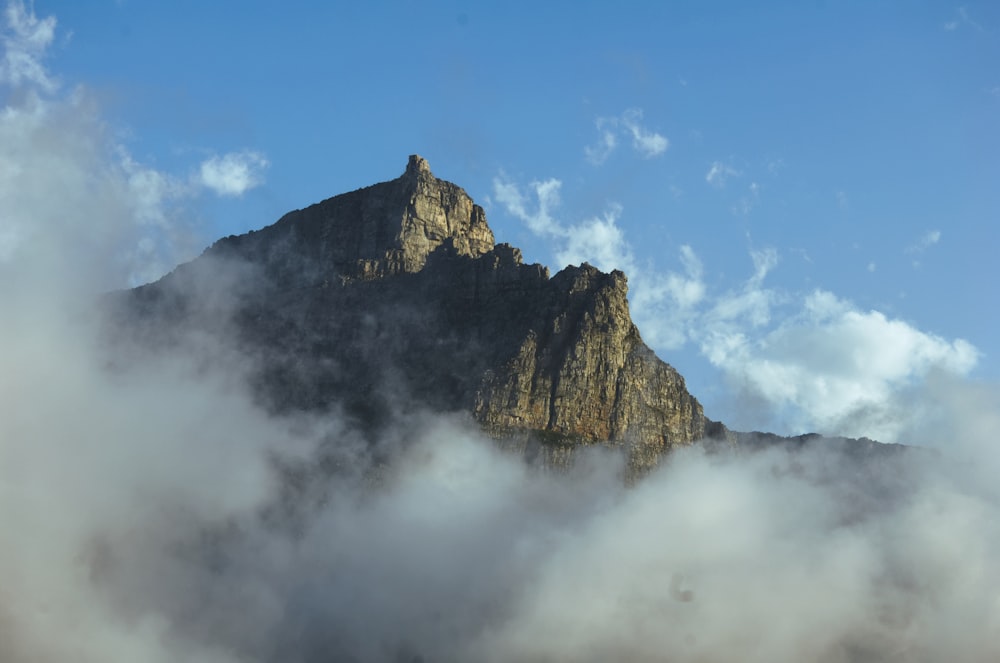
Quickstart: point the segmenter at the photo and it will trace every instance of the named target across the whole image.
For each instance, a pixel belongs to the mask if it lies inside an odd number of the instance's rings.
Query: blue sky
[[[154,278],[220,236],[268,225],[289,210],[400,174],[411,152],[427,157],[436,175],[462,185],[485,209],[498,240],[521,246],[527,259],[553,268],[584,260],[630,274],[633,316],[647,342],[683,373],[710,416],[740,428],[767,428],[788,434],[813,430],[898,440],[916,425],[926,385],[946,378],[995,384],[1000,378],[997,296],[1000,213],[1000,5],[992,2],[874,2],[472,3],[168,2],[6,1],[0,83],[0,277],[3,265],[76,263],[108,272],[94,283],[114,287]],[[56,228],[63,240],[33,240]]]

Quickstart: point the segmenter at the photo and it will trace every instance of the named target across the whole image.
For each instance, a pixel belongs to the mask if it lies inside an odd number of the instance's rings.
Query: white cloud
[[[18,85],[24,94],[0,95],[6,101],[0,113],[0,207],[0,269],[36,274],[37,278],[67,278],[81,288],[106,289],[125,285],[152,275],[158,276],[174,262],[175,252],[186,240],[177,223],[169,232],[163,222],[168,199],[176,193],[169,177],[138,165],[111,135],[98,106],[85,87],[79,86],[69,93],[61,93],[52,76],[40,65],[46,47],[52,40],[55,19],[38,19],[20,2],[8,3],[5,14],[8,24],[3,33],[5,73],[0,85],[8,89]],[[22,56],[30,49],[32,65]],[[14,76],[9,62],[17,63]]]
[[[551,210],[559,206],[559,192],[562,182],[553,178],[543,181],[533,181],[527,186],[538,202],[534,211],[528,211],[528,202],[518,186],[502,173],[493,180],[494,198],[506,208],[508,212],[526,224],[532,232],[545,236],[560,236],[565,232],[551,215]]]
[[[238,152],[233,152],[220,156],[214,156],[202,162],[199,172],[199,183],[221,196],[240,196],[247,191],[263,183],[263,170],[269,165],[267,160],[258,152],[247,150]]]
[[[784,432],[816,432],[874,437],[883,441],[893,441],[914,419],[901,404],[902,395],[925,382],[937,370],[965,376],[978,362],[978,351],[964,339],[949,341],[876,311],[862,312],[849,302],[820,289],[803,296],[784,293],[766,285],[767,276],[779,265],[779,253],[773,248],[751,249],[752,271],[740,287],[726,292],[711,292],[705,282],[703,264],[691,246],[682,246],[679,255],[680,270],[664,272],[638,261],[619,222],[623,209],[613,204],[605,213],[569,225],[557,220],[559,180],[532,181],[525,194],[519,186],[501,177],[494,181],[495,198],[537,234],[553,240],[553,255],[560,265],[587,261],[603,270],[622,269],[629,277],[632,315],[647,341],[657,349],[676,349],[694,340],[701,352],[724,376],[740,400],[753,408],[747,420],[734,422],[737,427],[765,427]],[[932,231],[922,237],[921,246],[938,242],[941,233]]]
[[[863,435],[893,442],[913,417],[898,402],[899,395],[927,378],[935,370],[964,376],[977,364],[978,350],[962,339],[951,341],[921,331],[906,322],[894,320],[877,311],[863,312],[831,293],[819,289],[805,297],[798,312],[763,334],[752,336],[745,332],[709,335],[703,349],[707,357],[724,372],[732,385],[756,403],[765,403],[782,415],[785,424],[798,431],[816,430],[829,434]]]
[[[660,133],[648,130],[641,123],[643,116],[642,109],[633,109],[625,110],[619,117],[600,117],[595,120],[595,125],[600,133],[600,137],[596,145],[584,147],[584,153],[587,161],[594,165],[601,165],[617,147],[619,134],[630,138],[633,149],[644,158],[652,158],[662,154],[669,148],[669,140]]]
[[[941,232],[938,230],[932,230],[925,233],[915,242],[906,248],[906,253],[921,253],[939,242],[941,238]]]
[[[557,240],[554,256],[560,265],[590,262],[602,270],[625,269],[633,265],[633,257],[616,222],[621,212],[621,207],[612,203],[603,215],[590,218],[572,226],[564,225],[552,215],[560,203],[559,192],[562,183],[554,178],[542,181],[532,181],[527,187],[531,200],[527,199],[521,188],[501,174],[493,182],[494,198],[511,214],[526,224],[529,229],[537,235]]]
[[[705,176],[705,181],[709,184],[716,187],[721,188],[725,186],[728,179],[732,177],[738,177],[742,175],[742,172],[738,170],[731,165],[721,161],[714,161],[711,165]]]
[[[616,149],[618,142],[617,137],[613,129],[608,127],[608,122],[606,118],[600,118],[595,122],[600,133],[600,138],[597,144],[585,147],[584,150],[587,161],[593,165],[601,165],[610,155]]]
[[[984,31],[984,27],[978,22],[972,19],[966,7],[963,6],[958,8],[956,17],[951,20],[944,23],[943,28],[947,31],[955,31],[964,26],[970,27],[979,32]]]
[[[747,215],[756,207],[760,200],[760,185],[756,182],[751,182],[746,191],[732,208],[733,213]]]
[[[630,109],[625,111],[621,117],[622,124],[631,135],[633,140],[633,147],[645,158],[650,158],[664,153],[669,148],[669,142],[666,137],[658,133],[647,130],[640,123],[644,113],[639,109]]]
[[[937,230],[932,230],[925,233],[915,242],[905,249],[905,253],[916,256],[912,263],[915,268],[919,268],[921,264],[920,257],[926,250],[940,241],[941,237],[941,232]]]
[[[0,214],[0,270],[29,270],[39,274],[72,276],[81,288],[108,289],[136,284],[159,277],[207,240],[198,237],[192,224],[183,218],[180,203],[196,195],[203,184],[231,196],[259,180],[259,171],[267,162],[259,153],[247,151],[207,160],[196,176],[177,176],[138,162],[109,127],[94,96],[81,84],[66,93],[42,63],[55,37],[56,18],[38,18],[27,4],[16,0],[6,3],[0,32],[0,99],[4,105],[0,111]]]
[[[523,222],[535,234],[553,240],[552,256],[559,266],[588,262],[604,271],[621,270],[628,276],[633,313],[645,336],[654,346],[673,348],[683,344],[687,337],[687,321],[705,293],[701,263],[693,249],[686,245],[680,248],[679,256],[682,272],[661,272],[648,265],[639,264],[618,222],[623,210],[621,206],[613,203],[602,214],[584,219],[574,224],[564,224],[553,216],[559,204],[560,180],[534,181],[527,185],[528,197],[523,193],[520,187],[501,174],[494,181],[494,199],[503,205],[508,212]]]
[[[58,86],[42,63],[45,54],[54,39],[56,24],[56,17],[37,18],[32,10],[22,0],[13,0],[8,2],[4,12],[5,25],[0,33],[0,44],[3,50],[3,56],[0,60],[0,85],[10,85],[16,87],[27,85],[36,87],[46,92],[52,91]]]

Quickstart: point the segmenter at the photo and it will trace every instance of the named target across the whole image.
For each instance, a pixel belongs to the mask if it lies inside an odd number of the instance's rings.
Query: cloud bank
[[[916,441],[952,443],[944,456],[915,455],[858,466],[823,448],[792,456],[780,448],[739,458],[684,449],[635,489],[622,487],[614,454],[588,453],[568,475],[545,475],[494,448],[461,418],[424,415],[385,430],[379,444],[394,451],[373,482],[368,442],[335,414],[274,416],[258,408],[243,380],[254,361],[235,352],[225,331],[170,346],[158,345],[120,361],[124,347],[110,347],[98,294],[135,276],[142,239],[152,254],[167,256],[184,220],[170,204],[174,179],[131,162],[106,137],[99,109],[79,96],[5,106],[1,208],[8,249],[0,262],[5,324],[0,325],[0,520],[0,659],[7,663],[117,662],[306,663],[321,661],[581,661],[634,660],[794,662],[993,660],[998,659],[1000,519],[995,481],[999,402],[992,388],[973,388],[935,372],[927,422]],[[731,293],[712,309],[718,321],[767,325],[773,300],[762,285],[778,256],[762,250],[744,290]],[[853,316],[845,303],[817,294],[814,313],[831,326],[867,325],[909,341],[931,363],[966,361],[956,343],[929,344],[875,317]],[[704,289],[701,261],[690,247],[680,248],[680,272],[663,287],[692,310],[717,302]],[[540,230],[565,240],[551,204],[559,187],[540,182],[545,214],[522,198],[522,207]],[[609,260],[629,255],[611,214],[581,225],[614,241]],[[213,288],[204,329],[226,320],[228,286]],[[227,284],[238,266],[214,264],[205,284]]]

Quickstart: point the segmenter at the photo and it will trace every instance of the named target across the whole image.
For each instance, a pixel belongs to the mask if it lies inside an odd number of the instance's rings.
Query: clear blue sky
[[[940,374],[993,384],[1000,379],[998,298],[1000,229],[1000,3],[992,2],[436,2],[212,2],[119,0],[8,2],[0,94],[6,113],[0,131],[0,211],[14,230],[0,228],[0,260],[16,255],[22,233],[10,218],[38,218],[25,189],[66,186],[50,179],[71,167],[97,173],[144,229],[133,239],[147,261],[122,278],[139,281],[194,255],[215,237],[262,227],[289,210],[400,174],[410,153],[422,154],[438,176],[460,184],[484,207],[498,240],[521,246],[527,259],[557,268],[583,260],[629,273],[634,317],[648,343],[685,375],[710,416],[739,427],[794,433],[809,430],[896,439],[914,422],[909,399]],[[87,224],[95,207],[83,199],[59,211],[60,222]]]

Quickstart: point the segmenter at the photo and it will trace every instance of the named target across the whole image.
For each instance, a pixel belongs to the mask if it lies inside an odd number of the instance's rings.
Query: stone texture
[[[226,329],[230,342],[255,359],[252,379],[261,402],[278,411],[338,409],[378,439],[379,431],[420,409],[468,413],[499,443],[549,466],[566,466],[581,446],[601,445],[624,449],[631,478],[651,469],[671,447],[696,442],[715,424],[705,419],[700,403],[687,392],[683,378],[645,345],[630,318],[625,274],[606,274],[589,265],[567,267],[551,278],[545,266],[524,264],[519,249],[495,243],[483,211],[459,186],[435,178],[424,159],[412,155],[402,177],[335,197],[287,215],[263,230],[219,240],[201,257],[154,283],[120,295],[120,310],[135,329],[154,330],[160,343],[169,330]],[[211,283],[226,283],[227,306],[206,305]],[[221,266],[238,276],[225,281],[215,273]]]
[[[458,186],[435,178],[424,158],[412,155],[401,178],[340,195],[286,215],[273,225],[256,232],[225,238],[209,249],[208,254],[238,255],[267,268],[269,277],[284,287],[312,285],[334,278],[342,282],[377,279],[401,273],[420,272],[430,254],[447,240],[459,255],[475,257],[486,253],[494,247],[494,236],[487,223],[484,211]]]

